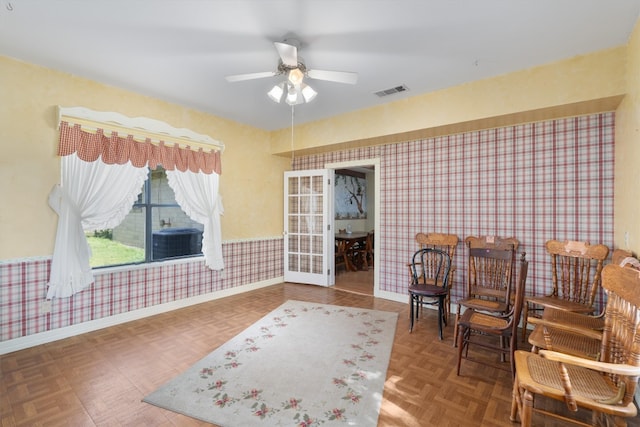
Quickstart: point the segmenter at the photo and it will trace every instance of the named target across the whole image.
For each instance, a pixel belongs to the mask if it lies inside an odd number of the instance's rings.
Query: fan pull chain
[[[292,103],[291,108],[291,169],[294,170],[294,156],[295,158],[294,151],[294,106]]]

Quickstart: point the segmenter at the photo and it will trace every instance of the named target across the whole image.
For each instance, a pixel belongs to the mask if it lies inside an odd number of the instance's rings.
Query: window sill
[[[163,260],[146,263],[121,265],[110,267],[106,267],[94,268],[92,269],[94,276],[99,276],[121,272],[141,270],[162,266],[178,265],[204,261],[204,255],[200,255],[184,258]]]

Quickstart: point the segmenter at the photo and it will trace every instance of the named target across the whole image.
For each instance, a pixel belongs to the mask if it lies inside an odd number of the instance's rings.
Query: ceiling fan
[[[312,101],[318,93],[303,81],[305,77],[313,79],[350,84],[356,84],[358,77],[357,73],[342,71],[317,70],[307,68],[302,58],[298,57],[299,41],[292,39],[288,39],[283,42],[273,42],[280,58],[276,71],[261,72],[226,76],[227,81],[235,82],[283,75],[287,75],[287,80],[276,85],[268,92],[268,96],[277,103],[281,102],[283,98],[289,105],[293,105]]]

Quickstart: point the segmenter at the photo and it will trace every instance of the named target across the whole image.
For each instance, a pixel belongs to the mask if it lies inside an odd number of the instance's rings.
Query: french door
[[[284,181],[284,280],[290,282],[330,286],[332,279],[334,241],[331,226],[333,203],[333,170],[323,169],[285,172]]]

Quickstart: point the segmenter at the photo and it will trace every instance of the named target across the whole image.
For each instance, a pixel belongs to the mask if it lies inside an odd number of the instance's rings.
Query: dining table
[[[344,241],[344,251],[347,255],[345,258],[345,262],[347,270],[354,271],[358,271],[358,266],[355,265],[353,261],[353,257],[349,256],[349,254],[353,248],[357,244],[363,246],[365,245],[368,234],[367,232],[353,232],[349,233],[343,232],[345,233],[336,233],[335,238],[336,242],[340,241]]]

